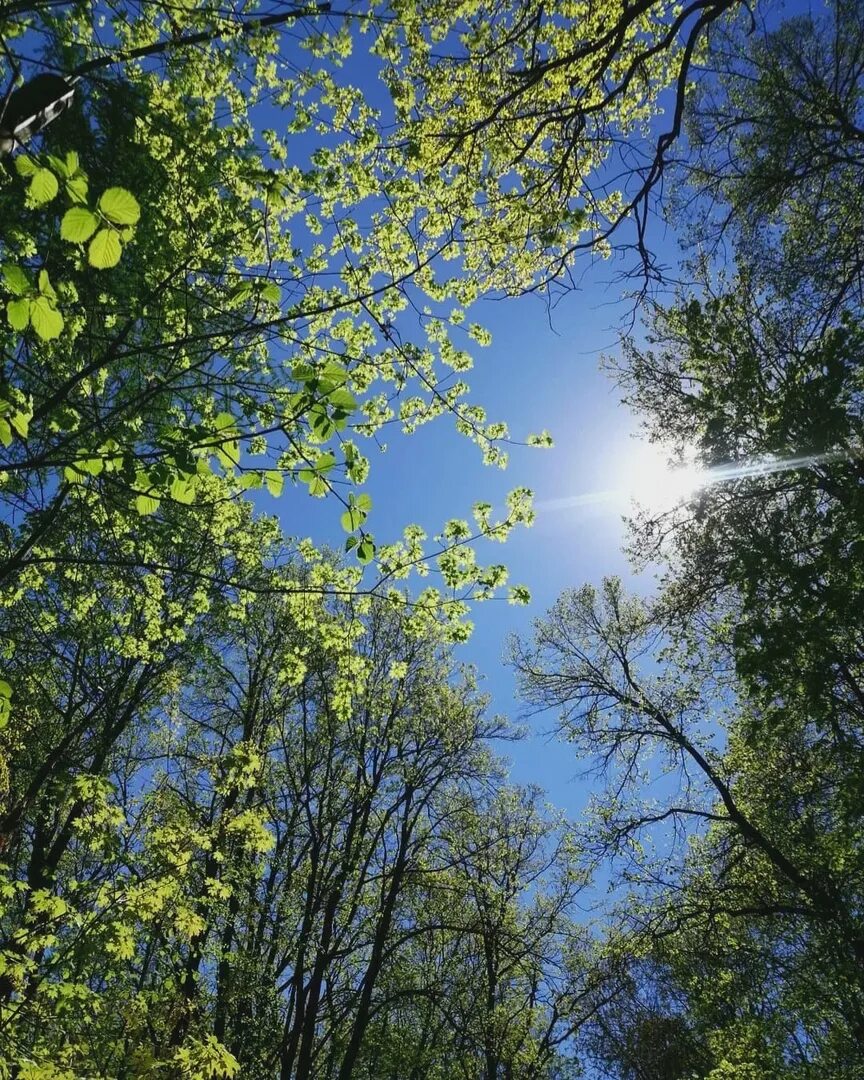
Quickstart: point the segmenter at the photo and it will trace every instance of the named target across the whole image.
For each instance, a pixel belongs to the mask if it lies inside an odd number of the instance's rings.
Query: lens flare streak
[[[632,463],[628,471],[627,482],[612,488],[539,501],[534,505],[537,512],[553,512],[587,507],[620,505],[632,502],[655,509],[669,508],[683,502],[697,491],[731,480],[747,479],[807,469],[822,464],[855,457],[854,453],[847,450],[834,450],[821,453],[785,458],[770,456],[743,463],[731,463],[700,470],[692,465],[671,466],[648,455]]]

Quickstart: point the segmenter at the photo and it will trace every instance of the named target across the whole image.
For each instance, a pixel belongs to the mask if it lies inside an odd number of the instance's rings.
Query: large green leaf
[[[46,204],[56,196],[59,190],[59,185],[57,177],[51,170],[44,168],[39,168],[33,175],[28,189],[31,202],[38,206]]]
[[[50,278],[46,270],[42,269],[39,273],[38,278],[38,288],[40,293],[53,301],[56,301],[57,295],[50,281]]]
[[[278,470],[268,470],[264,475],[266,486],[270,494],[274,497],[277,497],[282,493],[284,481],[283,474]]]
[[[152,494],[141,494],[136,497],[135,502],[135,507],[140,516],[146,516],[154,513],[158,510],[160,503],[160,499]]]
[[[170,494],[172,499],[176,502],[186,505],[194,504],[195,498],[195,484],[193,479],[186,477],[177,476],[173,481],[170,488]]]
[[[72,207],[65,213],[61,223],[61,239],[74,243],[82,243],[89,239],[98,227],[98,219],[91,211],[84,207]]]
[[[0,729],[4,728],[7,726],[11,710],[11,705],[12,689],[10,684],[4,680],[0,679]]]
[[[343,386],[335,388],[327,394],[328,401],[333,407],[346,412],[352,412],[357,408],[358,403],[354,396]]]
[[[121,240],[115,230],[106,228],[96,233],[90,243],[88,250],[88,258],[91,265],[98,269],[105,269],[113,267],[119,262],[122,252]]]
[[[23,177],[33,177],[39,168],[38,164],[31,158],[25,154],[21,154],[15,158],[15,168],[19,175]]]
[[[30,321],[37,335],[44,340],[51,340],[58,337],[62,331],[64,326],[63,317],[47,296],[40,296],[30,302]]]
[[[66,191],[72,201],[79,203],[86,203],[88,196],[88,185],[86,176],[79,174],[72,177],[66,181]]]
[[[376,549],[375,545],[371,537],[364,537],[357,546],[357,557],[359,562],[365,565],[372,561],[375,555]]]
[[[27,412],[17,411],[8,416],[8,422],[16,433],[23,439],[27,438],[29,431],[29,422],[33,412]]]
[[[7,318],[10,325],[15,331],[24,331],[30,322],[30,302],[26,299],[19,299],[7,302]]]
[[[31,286],[26,274],[20,267],[13,265],[4,265],[2,269],[3,276],[7,287],[12,294],[18,297],[23,296],[30,290]]]
[[[140,217],[140,208],[138,202],[128,190],[118,187],[113,187],[106,190],[99,199],[98,207],[104,216],[113,223],[119,225],[133,225],[137,223]]]

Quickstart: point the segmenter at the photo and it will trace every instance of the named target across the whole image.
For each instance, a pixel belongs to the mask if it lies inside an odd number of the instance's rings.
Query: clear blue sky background
[[[608,375],[598,370],[601,353],[616,353],[620,320],[632,310],[632,302],[622,299],[614,261],[589,266],[580,290],[564,296],[550,313],[540,295],[484,302],[472,307],[470,317],[492,331],[492,346],[474,347],[475,367],[469,376],[473,399],[485,406],[491,419],[506,419],[514,437],[548,428],[556,441],[552,450],[513,446],[507,470],[482,465],[479,449],[455,431],[449,418],[440,418],[406,438],[393,426],[384,454],[366,446],[372,460],[368,490],[374,500],[370,527],[379,543],[397,539],[408,522],[417,522],[432,536],[449,517],[469,517],[472,503],[483,500],[503,509],[505,494],[516,485],[534,490],[538,511],[534,527],[516,530],[505,545],[480,544],[478,561],[507,563],[511,582],[529,585],[533,599],[529,608],[511,606],[503,599],[475,605],[471,616],[476,628],[469,643],[457,649],[457,659],[475,665],[492,700],[491,709],[519,719],[526,711],[516,697],[513,676],[501,659],[509,633],[529,633],[532,618],[546,611],[563,589],[614,574],[631,576],[622,549],[626,499],[568,508],[546,507],[545,503],[620,487],[628,465],[640,451],[632,436],[637,427]],[[529,718],[530,736],[523,742],[500,748],[512,762],[511,778],[543,787],[552,802],[575,816],[584,803],[586,790],[577,778],[578,765],[571,749],[548,735],[553,717]],[[283,525],[289,533],[340,546],[346,535],[338,529],[338,509],[328,501],[303,497],[299,492],[284,503]],[[632,586],[647,590],[652,582],[644,579]],[[429,583],[414,578],[412,588]]]

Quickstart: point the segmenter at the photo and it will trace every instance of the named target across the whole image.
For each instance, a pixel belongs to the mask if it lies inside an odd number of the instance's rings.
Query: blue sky
[[[517,529],[505,545],[480,544],[478,560],[508,564],[511,582],[529,585],[533,599],[529,608],[514,607],[502,599],[475,605],[472,614],[475,629],[470,642],[456,651],[458,660],[475,665],[492,700],[491,709],[519,719],[525,710],[515,697],[513,676],[501,660],[508,634],[529,632],[532,618],[543,613],[564,589],[611,574],[631,575],[622,551],[626,498],[567,508],[545,505],[571,497],[615,489],[641,449],[631,436],[638,428],[607,374],[599,370],[600,355],[616,353],[620,320],[632,310],[632,302],[622,299],[614,261],[589,267],[580,289],[563,297],[551,313],[539,295],[478,303],[470,314],[492,332],[492,346],[474,347],[475,367],[469,377],[473,398],[487,409],[490,419],[506,419],[515,438],[546,428],[556,441],[552,450],[513,446],[507,470],[482,465],[479,449],[454,431],[449,419],[441,418],[408,437],[393,429],[384,453],[365,447],[372,460],[368,491],[374,500],[370,528],[381,543],[398,538],[406,523],[417,522],[433,536],[448,517],[469,517],[472,503],[483,500],[502,508],[507,491],[522,485],[535,491],[538,518],[531,530]],[[530,719],[531,737],[501,748],[512,761],[512,779],[541,786],[555,805],[577,815],[587,792],[577,779],[578,764],[569,748],[543,734],[553,724],[550,716]],[[336,506],[298,494],[284,502],[283,527],[293,535],[311,535],[316,542],[342,543]],[[650,589],[650,579],[632,585]]]

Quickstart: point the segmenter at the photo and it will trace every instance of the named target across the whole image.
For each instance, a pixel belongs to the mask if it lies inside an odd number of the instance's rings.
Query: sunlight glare
[[[644,509],[652,512],[666,510],[684,501],[707,481],[707,473],[696,465],[692,459],[675,462],[671,460],[669,450],[655,444],[641,442],[636,444],[624,464],[621,486],[633,501]]]

